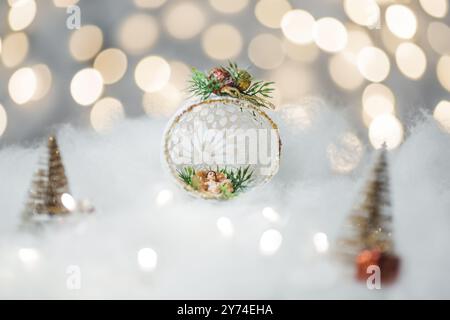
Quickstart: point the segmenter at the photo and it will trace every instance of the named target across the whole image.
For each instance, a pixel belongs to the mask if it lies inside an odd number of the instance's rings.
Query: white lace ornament
[[[178,111],[169,122],[163,138],[163,160],[167,165],[169,171],[179,185],[193,194],[206,199],[230,199],[242,192],[269,181],[278,171],[280,158],[281,144],[278,127],[267,114],[258,107],[247,101],[233,98],[215,96],[211,99],[194,103],[189,103]]]

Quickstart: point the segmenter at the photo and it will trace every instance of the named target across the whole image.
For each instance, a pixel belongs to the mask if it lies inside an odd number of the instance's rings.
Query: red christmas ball
[[[223,68],[219,67],[211,69],[208,75],[209,79],[213,79],[221,83],[222,83],[231,78],[231,76],[229,72]]]
[[[223,87],[228,86],[234,86],[232,78],[229,72],[223,68],[219,67],[210,70],[208,77],[209,80],[213,80],[216,84],[218,88],[213,92],[217,94]]]
[[[378,249],[373,249],[369,250],[363,250],[356,258],[356,276],[357,280],[361,281],[365,281],[374,273],[367,269],[371,266],[375,266],[379,267],[380,271],[381,281],[382,284],[389,284],[395,281],[398,275],[400,266],[400,259],[395,255],[390,253],[382,252]]]

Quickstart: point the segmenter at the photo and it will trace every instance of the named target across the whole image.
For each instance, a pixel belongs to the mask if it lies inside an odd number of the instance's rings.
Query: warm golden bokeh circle
[[[100,51],[103,44],[103,34],[102,30],[98,27],[94,25],[85,25],[78,30],[74,31],[70,38],[69,44],[70,52],[75,59],[79,61],[84,61],[92,59],[96,54]]]
[[[118,82],[124,75],[127,69],[128,62],[127,57],[124,52],[119,49],[114,48],[110,48],[103,51],[97,56],[94,62],[94,68],[99,71],[102,75],[105,84],[112,84]]]
[[[389,74],[390,70],[390,63],[389,59],[387,55],[384,51],[379,48],[370,46],[371,47],[366,47],[360,50],[357,57],[357,66],[363,77],[370,81],[375,82],[380,82],[386,79]]]
[[[148,56],[141,60],[138,64],[135,69],[135,74],[134,74],[136,83],[140,89],[146,92],[153,92],[157,91],[161,89],[167,84],[170,79],[171,71],[170,66],[167,61],[163,58],[158,56]]]
[[[248,55],[251,61],[257,66],[262,69],[273,69],[279,66],[283,61],[284,53],[280,39],[275,36],[271,34],[260,34],[251,40],[248,49]]]
[[[7,67],[12,68],[17,66],[23,62],[27,56],[29,51],[29,42],[28,38],[26,34],[22,32],[8,34],[3,40],[2,43],[2,52],[1,56],[3,64]]]
[[[204,27],[206,22],[206,18],[202,8],[199,4],[199,2],[193,1],[185,1],[176,3],[170,8],[164,20],[167,31],[173,38],[184,40],[192,38],[200,33]]]
[[[214,59],[219,60],[224,60],[236,58],[242,50],[243,42],[242,37],[238,29],[231,25],[227,24],[217,24],[212,26],[206,30],[202,37],[202,45],[203,49],[208,56]]]
[[[35,74],[31,68],[26,67],[19,69],[13,73],[9,80],[8,87],[9,94],[11,98],[16,104],[21,105],[28,103],[33,97],[35,93],[37,86],[37,80]]]
[[[155,44],[159,37],[159,28],[156,19],[147,14],[142,13],[138,13],[127,17],[119,26],[118,33],[118,41],[121,47],[127,52],[133,54],[140,54],[145,52],[151,48]]]
[[[95,103],[91,110],[90,115],[90,119],[92,127],[98,132],[106,132],[110,130],[121,121],[124,117],[124,110],[121,102],[114,98],[110,97],[102,98],[102,99]]]
[[[422,49],[417,45],[413,43],[409,42],[404,42],[398,46],[395,55],[397,65],[400,71],[407,77],[411,79],[417,80],[422,77],[426,69],[427,63],[426,56]]]
[[[103,79],[99,71],[92,68],[87,68],[81,70],[75,74],[71,82],[71,93],[74,100],[80,105],[87,106],[92,104],[99,99],[103,91]]]

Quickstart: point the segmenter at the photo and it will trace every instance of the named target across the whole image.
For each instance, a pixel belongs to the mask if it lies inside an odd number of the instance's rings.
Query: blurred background
[[[442,129],[450,132],[450,22],[448,0],[320,0],[128,0],[118,1],[96,0],[2,0],[0,7],[0,145],[27,144],[43,137],[60,125],[68,123],[77,128],[88,128],[103,133],[123,119],[141,117],[168,118],[186,97],[184,90],[192,66],[205,70],[233,59],[242,67],[248,67],[257,78],[276,82],[274,101],[282,118],[300,127],[310,125],[316,107],[325,103],[342,110],[352,123],[353,130],[342,137],[340,143],[354,151],[367,142],[378,148],[384,140],[392,150],[408,136],[408,126],[425,113],[432,114]],[[74,29],[78,21],[81,28]]]

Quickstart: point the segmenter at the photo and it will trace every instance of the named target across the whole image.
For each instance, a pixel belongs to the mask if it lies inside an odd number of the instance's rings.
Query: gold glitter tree
[[[25,218],[30,218],[37,215],[46,215],[55,216],[68,214],[70,211],[63,203],[62,198],[64,194],[69,194],[69,187],[56,138],[53,136],[49,136],[47,145],[48,153],[44,159],[45,161],[44,168],[40,168],[36,173],[32,182],[25,211]]]

